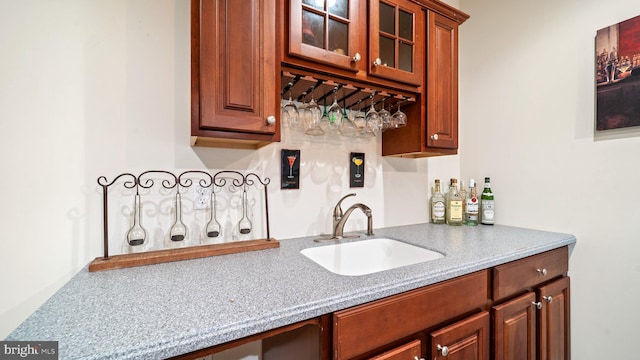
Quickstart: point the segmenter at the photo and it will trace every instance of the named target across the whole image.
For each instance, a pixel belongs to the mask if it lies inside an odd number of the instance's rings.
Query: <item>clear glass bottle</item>
[[[491,188],[490,181],[490,177],[485,177],[484,189],[481,195],[481,223],[487,225],[493,225],[495,222],[495,210],[494,195]]]
[[[462,201],[462,209],[463,225],[464,223],[464,219],[466,211],[466,205],[467,189],[465,188],[465,184],[464,180],[461,179],[459,182],[460,185],[459,194]]]
[[[178,190],[176,195],[175,204],[175,222],[170,230],[170,241],[182,241],[186,238],[187,234],[187,229],[182,221],[182,217],[181,196]]]
[[[142,205],[140,199],[140,195],[136,193],[134,203],[134,223],[127,233],[127,240],[129,245],[134,246],[142,245],[146,239],[146,232],[141,223],[141,219]]]
[[[447,200],[446,212],[446,216],[447,224],[452,225],[462,225],[463,221],[462,206],[463,201],[459,193],[457,179],[451,178],[450,185],[446,200]]]
[[[431,222],[435,224],[445,224],[445,218],[446,200],[440,189],[440,180],[435,178],[435,185],[432,194],[430,206],[431,216]]]
[[[470,179],[469,190],[466,197],[465,216],[465,225],[472,226],[477,226],[478,224],[479,206],[477,196],[476,184],[474,179]]]
[[[216,196],[212,188],[210,201],[210,205],[211,209],[209,222],[206,227],[206,233],[207,237],[211,238],[220,236],[221,232],[221,224],[217,221],[216,212]]]

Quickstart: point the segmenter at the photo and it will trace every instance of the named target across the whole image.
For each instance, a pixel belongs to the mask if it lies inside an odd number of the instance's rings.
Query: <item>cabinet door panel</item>
[[[505,303],[493,307],[493,314],[494,338],[493,343],[495,360],[536,360],[536,308],[533,304],[536,300],[536,295],[532,291]]]
[[[428,48],[427,65],[428,69],[427,86],[427,103],[428,111],[427,115],[426,142],[427,147],[457,149],[458,141],[458,36],[458,23],[434,12],[429,10],[428,21]]]
[[[489,340],[490,318],[489,313],[485,311],[439,330],[430,334],[431,342],[431,359],[439,359],[441,354],[443,358],[451,360],[489,360]],[[447,347],[447,357],[444,356],[438,346]]]
[[[539,325],[540,360],[570,360],[570,308],[569,289],[570,281],[569,277],[564,277],[559,280],[538,289],[538,301],[542,301],[543,307],[540,312]]]
[[[410,360],[421,357],[421,344],[420,340],[415,340],[407,344],[403,345],[377,356],[369,359],[371,360]]]
[[[366,25],[364,18],[366,14],[366,5],[364,1],[350,0],[323,1],[291,0],[289,6],[289,41],[288,54],[327,65],[355,72],[359,71],[359,63],[351,60],[357,52],[363,56],[366,52],[366,44],[363,44],[358,34]]]
[[[192,136],[215,137],[252,140],[279,141],[279,126],[275,124],[268,124],[266,120],[268,116],[277,116],[278,101],[275,24],[273,19],[275,15],[275,0],[262,1],[258,0],[240,1],[226,0],[193,0],[192,5]]]
[[[423,83],[424,54],[425,12],[419,5],[403,0],[370,0],[369,17],[369,73],[375,76],[419,86]]]

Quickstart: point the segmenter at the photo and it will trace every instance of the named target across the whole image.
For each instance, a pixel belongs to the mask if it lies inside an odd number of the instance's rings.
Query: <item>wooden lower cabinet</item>
[[[490,317],[487,311],[482,312],[469,317],[463,320],[441,329],[430,333],[430,349],[431,359],[466,360],[489,360],[490,348]],[[412,359],[408,357],[404,359]]]
[[[531,292],[515,299],[493,307],[494,355],[494,360],[536,360],[536,334],[535,293]]]
[[[492,308],[493,324],[493,348],[492,352],[494,360],[570,360],[570,279],[567,275],[568,265],[568,248],[561,248],[495,267],[493,271],[493,292],[494,304]]]
[[[421,358],[421,349],[422,345],[420,340],[415,340],[408,343],[388,351],[380,355],[370,358],[370,360],[413,360]]]
[[[545,360],[570,359],[570,298],[569,294],[570,282],[570,277],[565,277],[552,283],[538,288],[538,301],[542,303],[542,308],[539,313],[538,335],[539,347],[539,360]]]
[[[458,360],[570,360],[570,279],[567,275],[568,263],[568,249],[564,247],[533,256],[343,310],[288,326],[180,356],[175,359],[191,360],[237,347],[252,341],[262,341],[262,359],[270,360]]]

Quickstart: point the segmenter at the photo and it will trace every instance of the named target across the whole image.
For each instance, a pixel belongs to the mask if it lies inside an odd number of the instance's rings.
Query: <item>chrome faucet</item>
[[[371,209],[367,206],[361,203],[356,203],[351,206],[343,213],[341,206],[342,201],[348,197],[357,195],[355,193],[351,193],[346,195],[340,199],[334,208],[333,215],[333,238],[335,239],[343,237],[344,226],[351,213],[356,209],[360,209],[368,218],[367,229],[366,235],[373,235],[372,224],[372,213]]]

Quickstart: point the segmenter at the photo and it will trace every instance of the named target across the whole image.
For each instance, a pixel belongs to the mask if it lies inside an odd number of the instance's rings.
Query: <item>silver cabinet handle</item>
[[[545,268],[541,268],[543,269],[536,269],[537,272],[544,276],[548,275],[547,274],[547,269]]]
[[[448,347],[446,346],[441,346],[439,343],[437,346],[437,350],[441,352],[442,356],[448,356]]]
[[[352,61],[355,62],[359,62],[362,58],[360,53],[356,52],[354,56],[352,57]]]
[[[415,355],[414,360],[426,360],[423,358],[418,358],[418,356],[416,356]]]
[[[268,125],[272,125],[276,123],[276,117],[272,115],[268,116],[267,116],[266,120]]]
[[[380,58],[376,58],[373,62],[373,66],[377,66],[375,67],[382,65],[382,60]]]
[[[430,138],[435,141],[438,140],[439,137],[438,134],[432,134]]]
[[[540,310],[541,310],[543,305],[542,306],[542,302],[532,302],[533,305],[536,306],[537,309]]]
[[[552,296],[543,296],[543,299],[547,301],[549,303],[551,303],[553,300]]]

